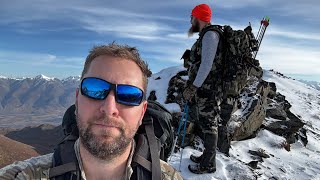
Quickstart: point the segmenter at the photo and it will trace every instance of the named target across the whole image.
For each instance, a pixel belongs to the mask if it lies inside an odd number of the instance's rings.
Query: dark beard
[[[200,28],[199,22],[197,20],[194,25],[192,25],[188,31],[188,37],[192,37],[194,33],[199,32]]]
[[[86,150],[90,152],[90,154],[91,154],[97,158],[104,160],[109,161],[123,154],[128,146],[133,139],[132,137],[127,137],[123,128],[119,128],[120,132],[120,136],[113,138],[113,140],[108,142],[104,142],[99,140],[93,133],[92,127],[93,125],[92,123],[87,126],[89,127],[83,127],[80,122],[78,118],[80,117],[77,114],[77,122],[79,129],[79,135],[81,138],[81,142],[84,146]],[[108,134],[105,134],[104,137],[108,139]],[[92,120],[88,122],[93,122],[93,120]],[[98,118],[101,119],[103,118]]]

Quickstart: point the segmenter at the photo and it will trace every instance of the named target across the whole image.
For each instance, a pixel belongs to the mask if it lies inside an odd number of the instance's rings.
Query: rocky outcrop
[[[224,91],[224,97],[221,106],[221,119],[222,117],[221,127],[219,127],[219,135],[218,147],[221,149],[226,149],[230,146],[224,143],[230,140],[241,140],[253,137],[260,128],[265,128],[277,134],[285,137],[288,143],[293,143],[297,139],[303,139],[303,142],[307,143],[307,140],[304,131],[302,130],[303,124],[300,119],[290,112],[291,105],[285,99],[285,97],[277,93],[275,83],[262,80],[263,72],[257,60],[255,62],[255,67],[247,67],[237,69],[236,76],[228,79],[223,79],[226,91]],[[167,93],[166,103],[178,103],[183,110],[182,93],[185,87],[185,83],[188,78],[187,71],[184,70],[177,73],[169,82]],[[197,109],[196,105],[189,105],[189,121],[192,122],[197,120]],[[175,124],[180,120],[181,115],[177,113],[174,118]],[[150,99],[157,99],[156,95],[151,93]],[[201,131],[197,134],[201,136]],[[222,133],[220,131],[227,131]],[[227,133],[227,135],[222,135]]]
[[[255,132],[259,129],[262,124],[264,120],[266,115],[267,97],[269,91],[269,87],[267,82],[263,81],[258,82],[260,81],[255,77],[248,81],[247,86],[243,90],[240,95],[240,100],[241,106],[236,112],[232,113],[231,117],[228,123],[228,128],[231,141],[232,140],[242,140],[254,135]]]
[[[289,102],[285,100],[285,96],[284,96],[279,93],[277,93],[274,98],[270,98],[268,99],[269,103],[267,109],[267,117],[265,120],[264,124],[264,128],[274,133],[284,137],[286,138],[288,143],[294,143],[297,139],[301,139],[304,143],[306,146],[307,142],[305,131],[301,128],[305,125],[304,124],[301,119],[300,119],[296,116],[289,110],[291,106]],[[270,92],[274,94],[276,92]]]

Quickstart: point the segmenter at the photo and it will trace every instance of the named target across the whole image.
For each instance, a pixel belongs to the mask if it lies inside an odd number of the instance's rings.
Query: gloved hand
[[[191,52],[188,48],[184,53],[181,58],[182,59],[184,60],[184,66],[185,68],[189,68],[189,66],[190,66],[188,62],[190,59],[190,52]]]
[[[197,89],[197,87],[192,84],[189,84],[185,90],[184,89],[183,95],[182,93],[184,99],[188,102],[191,102],[193,97],[195,96]]]

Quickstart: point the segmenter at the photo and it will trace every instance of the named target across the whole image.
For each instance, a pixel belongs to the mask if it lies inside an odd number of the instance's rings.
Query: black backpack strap
[[[54,179],[58,180],[63,179],[79,179],[81,178],[80,171],[78,165],[78,163],[74,149],[74,144],[76,140],[79,137],[77,137],[72,134],[70,134],[63,139],[63,141],[58,144],[58,145],[55,149],[53,156],[53,161],[52,168],[49,169],[49,175],[50,179]]]
[[[133,161],[138,163],[139,165],[143,166],[143,167],[151,172],[152,170],[152,163],[143,157],[138,154],[135,154],[134,158],[133,156]]]
[[[204,29],[203,29],[199,35],[199,38],[201,42],[202,40],[202,39],[204,36],[206,32],[210,31],[214,31],[218,33],[219,34],[219,38],[223,38],[224,37],[223,28],[222,26],[218,25],[211,25],[209,26]]]
[[[71,163],[64,164],[59,166],[53,167],[49,169],[49,177],[50,179],[54,177],[62,175],[68,172],[76,171],[78,170],[76,162],[69,162]]]
[[[147,137],[150,150],[152,165],[152,180],[162,179],[161,178],[161,173],[160,160],[158,152],[158,146],[156,137],[154,133],[153,121],[152,117],[148,116],[149,117],[145,117],[144,121],[145,129]]]

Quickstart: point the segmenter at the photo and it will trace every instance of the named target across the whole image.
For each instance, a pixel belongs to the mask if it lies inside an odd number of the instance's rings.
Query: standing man
[[[60,174],[63,179],[115,179],[119,180],[140,179],[149,179],[144,175],[137,177],[139,174],[133,170],[131,164],[137,146],[134,137],[140,125],[147,107],[146,95],[147,83],[150,72],[146,63],[141,59],[137,49],[126,45],[113,44],[94,47],[86,59],[81,77],[81,83],[78,89],[76,90],[75,111],[77,123],[79,130],[79,137],[71,148],[60,150],[66,153],[75,154],[77,170]],[[51,176],[48,169],[52,168],[52,158],[47,156],[36,161],[29,161],[19,166],[19,163],[0,172],[0,179],[45,179]],[[161,175],[158,179],[172,179],[177,180],[183,178],[172,167],[163,161],[160,161]]]
[[[221,51],[219,46],[219,35],[217,32],[209,30],[211,23],[210,24],[212,13],[210,7],[206,4],[200,4],[193,9],[191,15],[191,27],[188,33],[189,37],[198,32],[199,33],[199,37],[192,47],[191,50],[188,62],[188,74],[189,78],[186,84],[186,88],[183,93],[183,96],[186,101],[191,102],[194,97],[195,99],[198,111],[199,122],[198,122],[204,134],[204,146],[205,150],[201,156],[190,155],[190,159],[198,164],[194,165],[189,165],[188,168],[191,172],[199,174],[206,173],[212,173],[216,171],[216,151],[218,136],[218,123],[220,119],[219,113],[220,109],[221,89],[221,76],[219,79],[218,69],[221,69],[218,62],[221,58]]]

